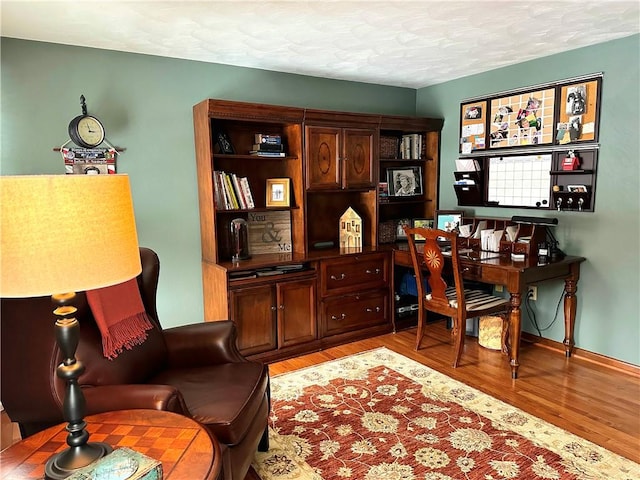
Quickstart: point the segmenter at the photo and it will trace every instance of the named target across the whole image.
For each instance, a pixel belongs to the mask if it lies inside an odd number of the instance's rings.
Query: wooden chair
[[[497,315],[503,318],[502,339],[502,352],[508,353],[507,343],[509,299],[494,296],[479,290],[465,289],[462,277],[463,270],[458,256],[457,233],[434,229],[420,228],[405,227],[416,279],[419,302],[418,326],[416,344],[416,351],[419,347],[424,334],[424,325],[426,321],[426,311],[432,311],[452,318],[453,325],[454,351],[453,368],[457,367],[462,353],[466,329],[466,318],[478,317],[486,315]],[[449,286],[443,277],[443,270],[450,261],[453,285]],[[451,245],[450,255],[444,255],[439,243],[440,238]],[[415,236],[420,237],[419,243],[424,238],[424,245],[420,253]],[[429,273],[428,280],[430,291],[427,292],[424,280],[426,276],[425,268]]]

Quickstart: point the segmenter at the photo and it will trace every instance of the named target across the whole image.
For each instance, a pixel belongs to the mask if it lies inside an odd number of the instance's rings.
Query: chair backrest
[[[442,230],[419,227],[411,229],[405,225],[404,229],[406,233],[416,279],[418,294],[421,299],[429,298],[422,302],[425,308],[440,314],[452,317],[459,314],[464,315],[466,308],[464,298],[464,286],[459,265],[457,240],[458,232],[447,232]],[[446,294],[447,288],[452,287],[445,281],[444,274],[453,278],[456,294],[457,306],[452,306]],[[450,262],[446,262],[439,242],[445,242],[450,245]],[[430,288],[428,298],[425,289],[425,267],[429,273],[427,281]]]
[[[0,382],[2,403],[12,421],[21,423],[59,423],[62,419],[61,407],[65,389],[65,383],[56,376],[55,368],[63,359],[56,343],[54,324],[53,305],[50,297],[16,299],[0,299],[1,341],[1,375]],[[167,352],[161,328],[157,319],[156,295],[159,273],[159,261],[156,253],[147,248],[140,248],[142,271],[137,279],[145,309],[156,327],[148,332],[147,340],[133,349],[124,351],[113,361],[103,357],[101,335],[90,309],[84,292],[78,292],[73,304],[78,310],[75,316],[80,324],[80,339],[75,357],[85,365],[85,372],[78,381],[82,386],[141,383],[166,365]]]

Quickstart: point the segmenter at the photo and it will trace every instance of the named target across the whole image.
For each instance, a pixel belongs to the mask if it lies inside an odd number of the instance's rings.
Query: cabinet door
[[[341,189],[340,159],[341,157],[341,128],[307,126],[305,130],[306,151],[307,189],[312,190],[318,190]]]
[[[373,153],[375,134],[375,130],[365,129],[344,129],[344,156],[343,160],[344,176],[344,188],[374,188],[373,167]]]
[[[272,284],[229,291],[230,317],[236,324],[238,332],[238,347],[243,355],[250,355],[276,349],[276,341],[275,304],[274,289]]]
[[[277,283],[278,313],[277,317],[278,331],[278,347],[285,347],[311,341],[317,339],[317,326],[315,310],[315,303],[316,279],[311,279],[303,281]]]

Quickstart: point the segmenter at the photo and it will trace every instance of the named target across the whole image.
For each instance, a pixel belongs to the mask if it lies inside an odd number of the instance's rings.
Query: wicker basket
[[[484,347],[493,350],[501,350],[502,346],[502,329],[503,321],[501,317],[495,316],[482,316],[479,321],[479,326],[478,343]]]
[[[396,222],[392,221],[379,222],[378,233],[379,243],[382,244],[395,242],[396,238]]]
[[[380,158],[387,158],[394,159],[398,158],[399,148],[399,137],[391,137],[381,136],[380,139]]]

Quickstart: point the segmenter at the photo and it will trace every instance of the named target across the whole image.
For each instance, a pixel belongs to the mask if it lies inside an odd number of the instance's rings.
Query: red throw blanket
[[[142,344],[147,338],[147,330],[154,328],[145,311],[138,287],[136,278],[134,278],[126,282],[112,286],[86,292],[87,299],[102,335],[103,351],[104,356],[111,360],[117,357],[125,348],[130,350],[136,345]]]

